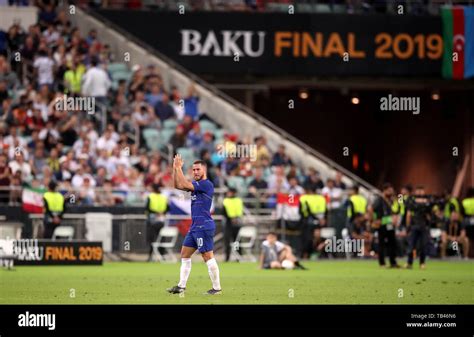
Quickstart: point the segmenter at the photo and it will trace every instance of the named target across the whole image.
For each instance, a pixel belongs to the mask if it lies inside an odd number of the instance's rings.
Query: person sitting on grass
[[[292,261],[296,269],[307,269],[301,265],[293,253],[290,246],[278,241],[276,233],[270,232],[267,236],[265,241],[263,241],[261,249],[260,262],[260,269],[283,269],[282,263],[286,260]]]

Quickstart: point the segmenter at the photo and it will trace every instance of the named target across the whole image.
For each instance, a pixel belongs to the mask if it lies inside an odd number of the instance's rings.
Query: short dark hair
[[[359,186],[358,185],[354,185],[353,184],[352,189],[355,193],[358,193],[359,191]]]
[[[385,182],[382,186],[382,190],[384,191],[388,189],[393,187],[391,183],[386,182],[386,184]]]
[[[422,189],[426,188],[422,185],[417,185],[416,188],[416,190]]]
[[[195,161],[194,161],[193,165],[195,165],[199,164],[203,166],[207,166],[206,162],[202,160],[197,160]]]
[[[413,186],[410,184],[406,184],[404,187],[407,191],[411,193],[413,190]]]
[[[269,231],[267,235],[271,235],[277,237],[277,236],[276,232],[272,231],[270,231],[270,233]]]
[[[55,191],[54,190],[56,189],[57,185],[55,181],[50,181],[48,185],[49,190]]]

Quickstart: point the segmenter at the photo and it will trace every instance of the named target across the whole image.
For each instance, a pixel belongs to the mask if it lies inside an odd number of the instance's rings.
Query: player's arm
[[[173,177],[174,187],[177,189],[187,191],[194,191],[194,187],[192,183],[188,180],[186,178],[182,170],[183,162],[181,157],[178,153],[174,158],[173,165]]]

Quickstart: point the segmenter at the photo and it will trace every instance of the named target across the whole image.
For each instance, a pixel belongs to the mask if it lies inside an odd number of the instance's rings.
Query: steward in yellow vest
[[[48,187],[48,191],[43,195],[44,207],[44,233],[43,237],[46,239],[51,239],[53,235],[55,228],[60,225],[65,208],[65,199],[62,194],[56,191],[57,184],[53,181],[51,181]]]
[[[314,232],[319,233],[321,227],[326,226],[327,210],[327,200],[321,195],[316,193],[315,189],[311,188],[306,189],[306,193],[301,196],[299,202],[300,212],[302,224],[301,239],[302,249],[302,253],[301,257],[308,258],[313,253],[314,249],[313,238],[314,240]]]
[[[157,183],[152,186],[152,191],[147,198],[146,204],[147,222],[147,243],[150,247],[149,252],[149,256],[148,261],[151,262],[153,255],[153,250],[152,243],[155,242],[158,237],[160,231],[163,227],[165,223],[165,214],[169,211],[168,201],[167,197],[160,193],[160,187]],[[165,253],[163,249],[159,247],[161,255]]]
[[[359,194],[359,187],[356,185],[349,190],[350,196],[348,202],[349,204],[347,210],[347,216],[352,224],[355,220],[365,216],[367,209],[368,202],[366,198]]]
[[[240,226],[244,212],[244,208],[243,201],[240,197],[236,196],[236,192],[237,192],[235,188],[230,188],[227,193],[223,201],[223,212],[226,219],[224,229],[224,240],[226,256],[226,261],[229,261],[231,252],[231,249],[238,249],[238,247],[232,247],[232,243],[235,242]]]
[[[466,198],[462,200],[462,205],[464,220],[464,222],[467,234],[470,240],[474,240],[474,187],[470,187],[468,191]]]

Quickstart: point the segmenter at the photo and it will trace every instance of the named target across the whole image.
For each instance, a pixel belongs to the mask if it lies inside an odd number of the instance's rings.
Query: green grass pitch
[[[179,264],[167,264],[128,262],[113,262],[98,266],[17,266],[14,271],[0,270],[0,304],[414,304],[443,304],[474,303],[474,263],[463,261],[428,261],[427,270],[419,270],[417,263],[412,270],[380,269],[375,261],[336,261],[305,262],[309,270],[259,270],[256,264],[248,263],[220,263],[221,279],[224,294],[213,296],[202,295],[211,287],[206,265],[202,262],[194,262],[186,293],[183,297],[166,293],[166,288],[176,284],[179,273]]]

